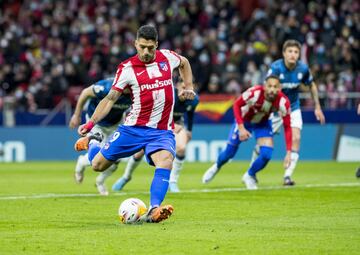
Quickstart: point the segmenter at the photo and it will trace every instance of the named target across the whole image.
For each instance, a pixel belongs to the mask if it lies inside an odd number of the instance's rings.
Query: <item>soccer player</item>
[[[282,92],[289,98],[291,105],[291,124],[293,137],[291,157],[291,162],[287,168],[286,166],[283,185],[290,186],[295,185],[295,183],[291,178],[299,158],[301,131],[303,124],[301,112],[300,108],[299,91],[300,86],[303,84],[302,88],[310,89],[311,94],[315,104],[315,109],[314,113],[317,119],[321,124],[325,124],[325,119],[319,100],[317,87],[310,72],[308,65],[299,60],[301,48],[301,44],[295,40],[287,40],[283,45],[282,54],[283,52],[283,58],[272,63],[267,75],[275,75],[279,77],[282,88]],[[273,132],[278,133],[282,123],[282,119],[274,114],[275,115],[271,118],[272,122]],[[257,145],[253,153],[253,160],[258,154],[259,145]]]
[[[199,99],[197,95],[193,100],[186,100],[181,96],[182,92],[185,88],[184,82],[183,84],[182,82],[177,84],[177,88],[175,90],[175,103],[173,115],[175,124],[175,129],[174,129],[176,144],[176,156],[173,165],[170,177],[169,186],[169,191],[174,193],[181,192],[177,184],[179,177],[185,158],[186,146],[191,139],[192,135],[192,131],[194,115],[195,109],[199,102]],[[113,191],[118,191],[122,190],[126,183],[130,181],[132,177],[133,172],[140,162],[144,153],[141,151],[130,158],[125,169],[123,176],[116,181],[112,187]],[[187,124],[185,128],[185,124],[184,118],[185,112],[187,116]]]
[[[174,87],[172,79],[173,70],[178,68],[181,77],[185,84],[185,88],[181,95],[186,99],[193,99],[195,95],[193,88],[191,67],[187,59],[170,50],[157,50],[158,42],[157,30],[152,25],[144,25],[138,29],[135,42],[136,55],[120,63],[111,90],[107,96],[101,100],[90,119],[87,123],[79,127],[78,132],[82,137],[76,142],[75,149],[80,150],[87,149],[92,168],[96,171],[104,171],[120,158],[127,157],[143,149],[148,163],[156,167],[150,190],[150,206],[145,221],[152,222],[159,222],[168,218],[173,213],[173,207],[169,205],[161,205],[164,199],[168,189],[170,172],[175,154],[175,140],[172,130],[174,126],[172,113],[174,105]],[[96,124],[105,117],[126,88],[130,90],[133,102],[124,124],[120,125],[116,132],[108,139],[104,146],[100,148],[99,137],[95,135],[87,135]]]
[[[225,163],[230,159],[234,157],[241,142],[245,141],[251,137],[251,132],[253,132],[257,141],[260,146],[260,152],[258,157],[250,166],[247,172],[244,174],[242,179],[248,189],[252,190],[257,189],[257,184],[256,174],[265,167],[272,157],[273,145],[273,136],[271,124],[269,117],[272,112],[278,112],[283,120],[285,133],[286,149],[286,155],[284,161],[284,166],[288,166],[290,162],[292,137],[292,131],[290,125],[290,103],[287,97],[281,91],[280,79],[276,75],[271,75],[266,78],[264,86],[258,85],[250,88],[241,95],[235,102],[233,107],[235,120],[229,135],[227,147],[219,155],[216,163],[211,166],[205,173],[202,179],[203,183],[207,183],[211,181]]]
[[[70,128],[75,128],[79,126],[81,122],[81,114],[86,103],[88,103],[86,114],[86,118],[89,119],[98,104],[109,92],[113,83],[114,77],[112,77],[107,79],[101,80],[90,86],[82,90],[76,105],[74,113],[71,118],[69,125]],[[103,142],[115,131],[123,118],[125,112],[130,106],[132,101],[129,94],[122,94],[114,104],[108,115],[94,126],[91,132],[92,134],[99,133],[104,137]],[[117,164],[113,164],[106,170],[98,175],[95,183],[100,195],[109,195],[105,185],[105,181],[117,168]],[[90,162],[87,153],[84,155],[79,155],[75,169],[75,181],[78,183],[82,183],[84,176],[85,167],[90,166]]]

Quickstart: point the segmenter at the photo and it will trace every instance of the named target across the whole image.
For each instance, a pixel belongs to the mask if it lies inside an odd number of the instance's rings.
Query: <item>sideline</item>
[[[43,194],[21,195],[0,196],[0,200],[16,200],[37,199],[56,198],[91,197],[100,197],[99,193],[83,194],[64,194],[48,193]],[[311,188],[344,187],[360,187],[360,182],[356,182],[352,183],[345,183],[323,184],[315,184],[297,185],[293,187],[275,186],[259,187],[258,191],[265,190],[271,190],[294,189]],[[215,188],[213,189],[210,188],[206,189],[196,189],[182,190],[180,194],[185,193],[213,193],[226,192],[230,192],[249,191],[245,188]],[[110,196],[126,196],[143,194],[147,194],[150,192],[117,192],[115,193],[110,193]],[[258,192],[252,190],[248,192]]]

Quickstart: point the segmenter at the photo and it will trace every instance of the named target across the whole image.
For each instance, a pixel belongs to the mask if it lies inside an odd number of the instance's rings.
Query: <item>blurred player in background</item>
[[[283,58],[272,63],[267,75],[275,75],[279,77],[282,88],[282,92],[289,98],[291,105],[291,124],[293,141],[292,143],[291,162],[285,170],[283,184],[287,186],[291,186],[295,184],[291,177],[296,167],[297,162],[299,158],[301,131],[303,124],[301,112],[300,108],[299,91],[300,86],[305,89],[310,89],[311,94],[315,104],[315,108],[314,113],[317,119],[321,124],[325,124],[325,118],[320,105],[317,86],[314,81],[309,68],[306,64],[299,60],[300,57],[301,45],[297,40],[287,40],[283,45],[282,54],[283,52]],[[275,114],[271,117],[273,132],[275,133],[279,132],[283,119]],[[258,156],[259,150],[259,145],[257,145],[253,152],[253,160]]]
[[[185,88],[180,95],[186,99],[193,99],[195,95],[192,82],[193,78],[191,67],[187,59],[172,51],[163,49],[157,51],[158,43],[158,34],[154,26],[146,25],[138,29],[135,42],[136,55],[120,63],[111,89],[108,95],[101,100],[90,119],[87,123],[79,127],[78,132],[83,137],[78,140],[75,145],[76,150],[88,150],[89,157],[92,167],[96,171],[104,171],[115,162],[121,158],[130,156],[143,149],[148,163],[156,167],[150,190],[150,208],[143,220],[156,223],[168,219],[174,208],[170,205],[161,205],[166,195],[168,189],[170,173],[175,155],[175,139],[172,131],[174,124],[172,115],[175,102],[174,97],[174,87],[172,79],[173,70],[178,68],[181,77],[185,84]],[[97,123],[103,119],[110,111],[114,104],[122,94],[125,89],[129,89],[133,100],[130,112],[127,116],[124,124],[120,125],[118,129],[107,141],[103,147],[99,146],[101,138],[96,135],[87,135]]]
[[[169,183],[169,192],[180,192],[177,184],[179,177],[185,158],[186,146],[192,137],[192,131],[194,115],[195,109],[199,102],[199,99],[197,95],[193,100],[186,100],[182,95],[182,91],[186,88],[183,82],[179,83],[175,89],[175,104],[173,114],[175,125],[174,134],[175,132],[176,148],[176,154],[171,172]],[[118,191],[122,190],[126,183],[130,181],[132,177],[133,172],[140,162],[144,153],[145,152],[141,151],[130,158],[125,169],[123,176],[116,181],[112,188],[114,191]],[[184,116],[186,112],[187,117],[186,128],[185,125],[185,120]]]
[[[81,122],[81,115],[85,104],[88,102],[86,113],[86,119],[88,120],[93,113],[99,102],[108,94],[111,89],[112,84],[114,80],[114,77],[102,80],[84,89],[81,93],[77,102],[75,110],[69,124],[69,128],[77,128]],[[114,104],[107,116],[95,125],[91,132],[92,134],[99,133],[104,137],[103,141],[105,142],[110,135],[116,130],[124,116],[124,112],[130,107],[132,101],[129,94],[122,94]],[[117,163],[115,163],[96,177],[96,187],[101,195],[108,195],[108,192],[104,183],[107,178],[117,169]],[[79,156],[77,162],[75,169],[75,181],[78,183],[82,183],[84,176],[85,167],[90,166],[90,162],[87,153]]]
[[[209,183],[219,171],[224,164],[234,157],[241,142],[245,141],[251,137],[251,132],[253,132],[257,141],[260,146],[259,155],[244,175],[242,179],[248,189],[252,190],[257,189],[257,183],[256,174],[265,167],[272,157],[273,147],[273,134],[271,124],[269,117],[271,113],[278,112],[282,118],[284,126],[286,146],[286,155],[284,161],[284,166],[287,167],[290,163],[292,136],[292,131],[290,125],[290,103],[287,97],[281,91],[280,79],[276,75],[271,75],[266,78],[264,86],[255,86],[250,88],[241,95],[235,102],[233,107],[235,120],[229,135],[227,147],[219,155],[216,163],[209,168],[202,177],[202,183]]]

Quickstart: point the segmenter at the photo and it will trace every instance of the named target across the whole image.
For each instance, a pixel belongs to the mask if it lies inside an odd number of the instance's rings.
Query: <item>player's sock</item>
[[[99,152],[101,148],[100,143],[99,141],[95,140],[91,140],[89,144],[88,154],[88,158],[91,163],[97,153]]]
[[[227,146],[219,155],[217,161],[217,166],[219,170],[226,162],[234,157],[238,148],[238,146],[230,145],[232,144],[227,144]]]
[[[173,163],[173,167],[171,171],[170,178],[170,182],[174,182],[176,183],[178,181],[180,173],[181,170],[184,162],[185,156],[181,156],[177,155],[176,156]]]
[[[151,207],[156,207],[160,206],[160,205],[164,199],[168,189],[169,183],[170,171],[171,173],[170,169],[161,168],[157,168],[155,171],[150,190],[150,199]]]
[[[291,152],[291,158],[290,165],[286,168],[284,176],[284,178],[287,177],[291,177],[296,167],[297,162],[299,158],[299,156],[298,152]]]
[[[252,152],[252,155],[251,160],[249,165],[251,166],[254,161],[256,160],[259,155],[260,151],[260,147],[257,143]]]
[[[134,171],[141,162],[141,159],[143,158],[137,159],[135,159],[134,156],[131,156],[128,161],[126,166],[125,171],[123,175],[124,178],[128,180],[131,179],[133,171]]]
[[[78,158],[77,163],[75,168],[75,172],[80,173],[78,172],[83,172],[85,169],[85,167],[90,166],[90,162],[88,158],[88,154],[87,153],[84,155],[80,155]]]
[[[273,149],[272,147],[264,146],[260,146],[259,155],[258,157],[249,168],[248,173],[249,175],[255,177],[257,172],[258,172],[265,167],[270,160],[272,156]]]
[[[105,182],[106,179],[114,173],[117,169],[117,164],[112,164],[112,165],[102,172],[97,176],[96,181],[97,184],[101,184]]]

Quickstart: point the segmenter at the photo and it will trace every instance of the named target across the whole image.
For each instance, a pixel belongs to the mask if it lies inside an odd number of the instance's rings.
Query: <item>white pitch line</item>
[[[45,194],[21,195],[4,196],[0,196],[0,200],[17,200],[34,199],[57,198],[61,198],[84,197],[99,197],[100,195],[96,193],[86,194],[63,194],[47,193]],[[297,185],[294,187],[274,186],[260,187],[259,190],[277,190],[286,189],[309,188],[315,188],[338,187],[360,187],[360,181],[355,183],[344,183],[322,184],[315,184]],[[180,193],[211,193],[226,192],[230,192],[249,191],[245,188],[209,188],[207,189],[196,189],[184,190]],[[119,192],[117,193],[111,193],[111,195],[119,196],[134,195],[145,195],[150,192]]]

